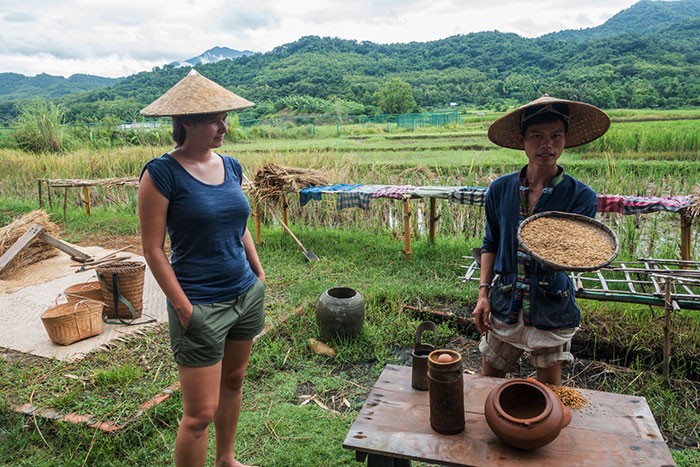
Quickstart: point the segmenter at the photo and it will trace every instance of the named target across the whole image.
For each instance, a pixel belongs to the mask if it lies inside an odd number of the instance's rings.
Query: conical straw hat
[[[522,144],[518,140],[518,136],[521,132],[521,115],[528,108],[539,105],[559,103],[568,105],[569,117],[565,148],[576,147],[592,141],[603,135],[608,129],[610,125],[610,119],[603,111],[592,105],[580,102],[555,98],[545,95],[514,110],[497,119],[489,128],[488,137],[494,143],[500,146],[513,149],[524,149]]]
[[[139,112],[144,116],[170,116],[200,114],[218,113],[244,109],[254,106],[255,104],[231,92],[214,82],[206,78],[193,69],[190,73],[171,88],[164,94]]]

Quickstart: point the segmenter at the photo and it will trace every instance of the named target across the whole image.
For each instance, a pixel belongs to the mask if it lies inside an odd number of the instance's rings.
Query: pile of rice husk
[[[0,229],[0,256],[6,252],[34,223],[45,227],[46,231],[49,235],[56,236],[60,231],[59,227],[51,221],[45,211],[41,210],[34,210]],[[36,239],[21,251],[3,271],[0,278],[5,278],[10,277],[19,270],[31,264],[57,255],[59,250],[40,239]]]
[[[525,225],[521,233],[522,241],[530,250],[544,259],[557,265],[573,267],[594,267],[607,261],[614,254],[614,247],[605,233],[588,224],[567,219],[548,217],[544,216],[534,220]]]
[[[558,397],[564,405],[570,409],[578,410],[588,405],[589,401],[577,390],[573,388],[564,386],[547,384],[547,385]]]
[[[253,196],[258,203],[268,200],[274,202],[278,202],[285,193],[296,192],[306,187],[324,185],[329,184],[328,177],[325,173],[317,170],[281,166],[271,162],[266,164],[258,170],[254,178],[254,189]]]

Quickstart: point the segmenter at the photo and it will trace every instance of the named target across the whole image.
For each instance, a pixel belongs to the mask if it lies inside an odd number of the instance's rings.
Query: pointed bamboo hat
[[[229,91],[223,87],[201,75],[194,68],[189,74],[173,86],[164,94],[145,108],[139,113],[146,116],[169,116],[217,113],[239,110],[251,107],[255,104]]]
[[[606,113],[592,105],[581,102],[554,98],[546,94],[541,97],[522,106],[506,114],[493,122],[488,131],[488,137],[494,143],[500,146],[513,149],[524,149],[522,144],[518,140],[518,135],[521,134],[522,123],[535,115],[546,112],[550,112],[561,116],[568,124],[565,148],[579,146],[592,141],[603,135],[608,129],[610,125],[610,120]]]

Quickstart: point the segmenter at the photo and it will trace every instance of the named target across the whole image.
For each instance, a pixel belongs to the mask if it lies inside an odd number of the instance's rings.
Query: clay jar
[[[326,339],[332,339],[339,336],[344,337],[351,338],[359,334],[362,328],[364,320],[364,302],[362,297],[358,292],[351,288],[347,287],[336,287],[328,289],[324,292],[317,303],[316,312],[317,323],[320,329],[321,335]]]
[[[514,447],[526,450],[532,450],[546,445],[553,441],[559,434],[562,428],[568,425],[571,419],[571,415],[568,408],[564,406],[554,392],[538,381],[529,378],[511,380],[504,382],[492,390],[486,398],[484,410],[487,423],[496,436],[504,443]]]
[[[432,351],[428,356],[428,385],[430,408],[430,420],[431,428],[439,433],[448,435],[462,432],[465,427],[464,396],[464,387],[462,369],[462,356],[456,351],[444,349]]]

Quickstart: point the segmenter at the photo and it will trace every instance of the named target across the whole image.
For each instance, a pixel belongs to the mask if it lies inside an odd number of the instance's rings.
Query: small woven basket
[[[92,300],[101,302],[103,298],[102,295],[102,290],[99,281],[91,281],[75,284],[70,286],[64,290],[64,294],[68,303],[83,300]]]
[[[133,320],[142,316],[143,302],[143,293],[145,269],[145,264],[141,262],[121,262],[97,267],[96,272],[101,285],[102,299],[104,306],[103,314],[108,318]],[[134,314],[119,298],[128,301],[133,308]],[[116,287],[117,296],[116,305],[113,291]]]
[[[97,335],[102,332],[102,303],[89,300],[82,300],[80,301],[60,304],[47,309],[42,313],[41,318],[43,324],[51,341],[63,345],[67,345],[85,338]]]

